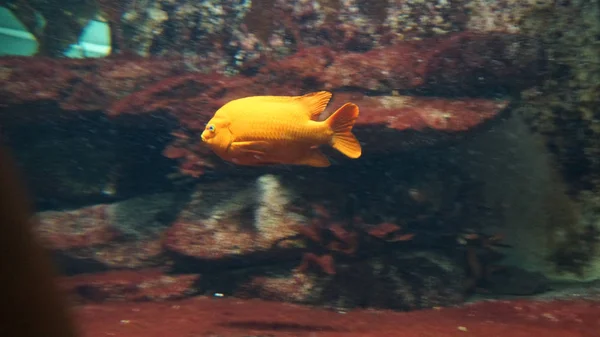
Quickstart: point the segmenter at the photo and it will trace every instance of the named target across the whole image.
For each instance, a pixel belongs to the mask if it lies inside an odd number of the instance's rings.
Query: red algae
[[[588,337],[597,336],[600,329],[600,303],[583,301],[554,301],[542,302],[521,300],[481,302],[454,308],[441,308],[410,312],[359,310],[342,313],[312,307],[255,300],[221,299],[200,297],[179,301],[156,303],[118,303],[78,306],[75,311],[84,337],[111,336],[145,337],[192,336],[218,336],[237,337],[250,336],[297,337],[380,336],[391,337],[453,337],[466,336],[489,337],[528,337],[538,335],[548,337]]]
[[[475,98],[451,99],[436,97],[394,96],[366,96],[358,97],[338,92],[333,99],[331,105],[336,107],[346,101],[351,101],[359,105],[361,114],[356,124],[357,128],[375,125],[381,125],[387,128],[401,131],[411,129],[423,131],[427,129],[440,131],[455,132],[466,131],[479,125],[488,120],[493,118],[509,105],[507,100],[495,100]]]
[[[442,38],[405,42],[363,53],[345,53],[326,47],[307,48],[278,60],[268,59],[251,75],[226,76],[217,72],[204,73],[190,70],[179,58],[153,58],[148,59],[120,57],[103,59],[69,60],[12,57],[0,59],[0,76],[6,83],[0,87],[0,99],[4,107],[51,103],[63,110],[55,118],[69,115],[74,118],[87,111],[102,111],[113,117],[124,115],[168,116],[174,119],[176,136],[163,154],[178,161],[181,174],[198,177],[218,163],[199,139],[199,132],[217,109],[230,100],[251,95],[297,95],[312,91],[327,89],[335,93],[332,107],[351,101],[359,105],[361,112],[355,128],[357,136],[364,145],[365,153],[390,152],[451,139],[492,119],[507,107],[507,101],[469,97],[457,98],[456,89],[462,96],[480,92],[484,88],[495,88],[516,83],[527,85],[534,83],[540,64],[538,46],[524,37],[508,34],[480,34],[464,32]],[[439,97],[398,96],[398,91],[423,90]],[[40,117],[29,112],[25,113],[13,113],[6,119],[30,121]],[[119,119],[116,123],[134,120],[139,124],[141,117]],[[452,98],[442,98],[452,92]]]
[[[0,76],[4,81],[0,89],[0,96],[3,106],[27,103],[40,103],[55,102],[65,111],[80,111],[101,110],[109,107],[111,103],[130,93],[137,91],[155,82],[184,72],[185,67],[182,63],[167,59],[120,58],[82,59],[57,59],[42,57],[5,57],[0,60]]]

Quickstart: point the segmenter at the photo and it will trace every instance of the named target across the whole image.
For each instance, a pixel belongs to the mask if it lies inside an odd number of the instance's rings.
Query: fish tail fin
[[[352,103],[346,103],[332,114],[324,123],[327,123],[333,132],[330,142],[331,146],[348,157],[353,158],[359,158],[362,152],[360,144],[351,131],[359,114],[359,110],[358,106]]]

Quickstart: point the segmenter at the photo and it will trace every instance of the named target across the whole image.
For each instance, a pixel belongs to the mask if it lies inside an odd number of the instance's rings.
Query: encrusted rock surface
[[[70,274],[113,269],[144,270],[139,278],[111,271],[102,278],[78,276],[69,287],[86,300],[162,300],[211,293],[345,307],[369,307],[407,310],[460,303],[469,293],[490,283],[491,265],[499,260],[500,236],[480,233],[485,224],[485,210],[479,205],[481,189],[442,146],[484,127],[510,109],[516,93],[539,83],[547,64],[543,45],[506,24],[476,19],[485,4],[474,1],[278,1],[219,1],[175,2],[168,0],[142,0],[110,12],[110,0],[100,4],[115,30],[117,55],[104,59],[0,58],[0,121],[10,142],[36,146],[22,135],[49,126],[67,131],[85,127],[90,133],[62,137],[53,146],[69,152],[67,144],[96,145],[99,138],[109,144],[98,160],[105,160],[90,192],[94,196],[69,210],[52,210],[39,213],[39,233]],[[331,90],[335,96],[320,119],[348,100],[360,105],[361,113],[354,130],[364,146],[363,161],[349,162],[330,153],[337,164],[326,170],[233,167],[216,159],[197,137],[216,109],[231,99],[250,95],[273,94],[296,95],[318,90]],[[159,171],[165,168],[153,155],[161,153],[169,164],[169,173],[181,174],[162,186],[139,191],[159,194],[131,199],[123,187],[134,178],[122,172]],[[147,153],[122,140],[136,135],[138,130],[150,130],[160,142],[142,138]],[[530,3],[508,10],[512,2],[504,2],[491,12],[509,11],[519,19]],[[86,194],[72,192],[82,185],[72,184],[61,197],[75,199]],[[418,153],[406,153],[424,145],[441,145]],[[95,127],[78,121],[101,121]],[[127,153],[139,153],[130,163]],[[145,268],[161,266],[156,273]]]
[[[168,194],[161,194],[136,198],[117,203],[96,205],[73,210],[59,211],[47,211],[38,213],[36,230],[47,247],[51,249],[59,259],[64,273],[71,274],[111,269],[136,268],[161,265],[165,262],[160,238],[162,233],[170,224],[169,220],[177,209],[176,197]]]
[[[56,118],[79,119],[84,111],[105,111],[111,116],[145,114],[149,119],[120,118],[115,125],[158,125],[152,117],[170,117],[182,128],[172,134],[176,137],[165,151],[167,157],[180,160],[182,173],[198,177],[212,164],[210,151],[200,143],[198,134],[215,110],[229,100],[249,95],[272,94],[290,95],[325,89],[336,92],[331,108],[347,100],[356,101],[362,109],[356,131],[365,133],[365,153],[392,152],[422,144],[433,144],[482,125],[500,114],[507,107],[508,101],[502,99],[464,96],[477,90],[490,89],[490,95],[502,95],[536,83],[539,72],[544,66],[542,48],[531,40],[517,35],[495,33],[489,34],[464,32],[424,41],[403,43],[384,49],[363,53],[344,54],[325,47],[307,48],[284,59],[269,62],[257,68],[254,76],[239,75],[230,77],[214,73],[193,72],[180,58],[164,59],[113,58],[96,60],[59,60],[44,58],[7,58],[0,60],[0,72],[5,80],[0,92],[4,107],[0,112],[0,118],[6,125],[15,126]],[[63,112],[52,115],[31,112],[31,106],[58,106]],[[165,119],[164,128],[172,128],[173,120]],[[458,92],[463,93],[461,98],[444,98]],[[427,98],[419,96],[415,92],[429,93]]]

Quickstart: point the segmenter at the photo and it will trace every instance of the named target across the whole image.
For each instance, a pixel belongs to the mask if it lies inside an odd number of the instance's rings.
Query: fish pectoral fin
[[[327,157],[317,148],[311,148],[305,155],[295,162],[296,165],[306,165],[316,167],[329,167],[331,164]]]
[[[243,141],[239,142],[233,142],[230,146],[230,151],[235,152],[233,153],[240,152],[249,153],[259,155],[263,155],[267,153],[270,147],[268,142],[264,141]]]

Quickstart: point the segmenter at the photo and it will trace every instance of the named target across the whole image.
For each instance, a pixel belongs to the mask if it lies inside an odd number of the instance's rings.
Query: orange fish
[[[241,165],[273,165],[277,164],[294,165],[306,165],[316,167],[328,167],[330,163],[326,156],[319,150],[317,146],[328,144],[350,158],[357,158],[361,156],[361,147],[351,130],[359,114],[359,108],[354,103],[346,103],[324,121],[316,121],[317,118],[327,105],[332,95],[330,92],[321,91],[300,96],[255,96],[233,100],[221,107],[207,124],[201,136],[202,140],[222,159]]]

